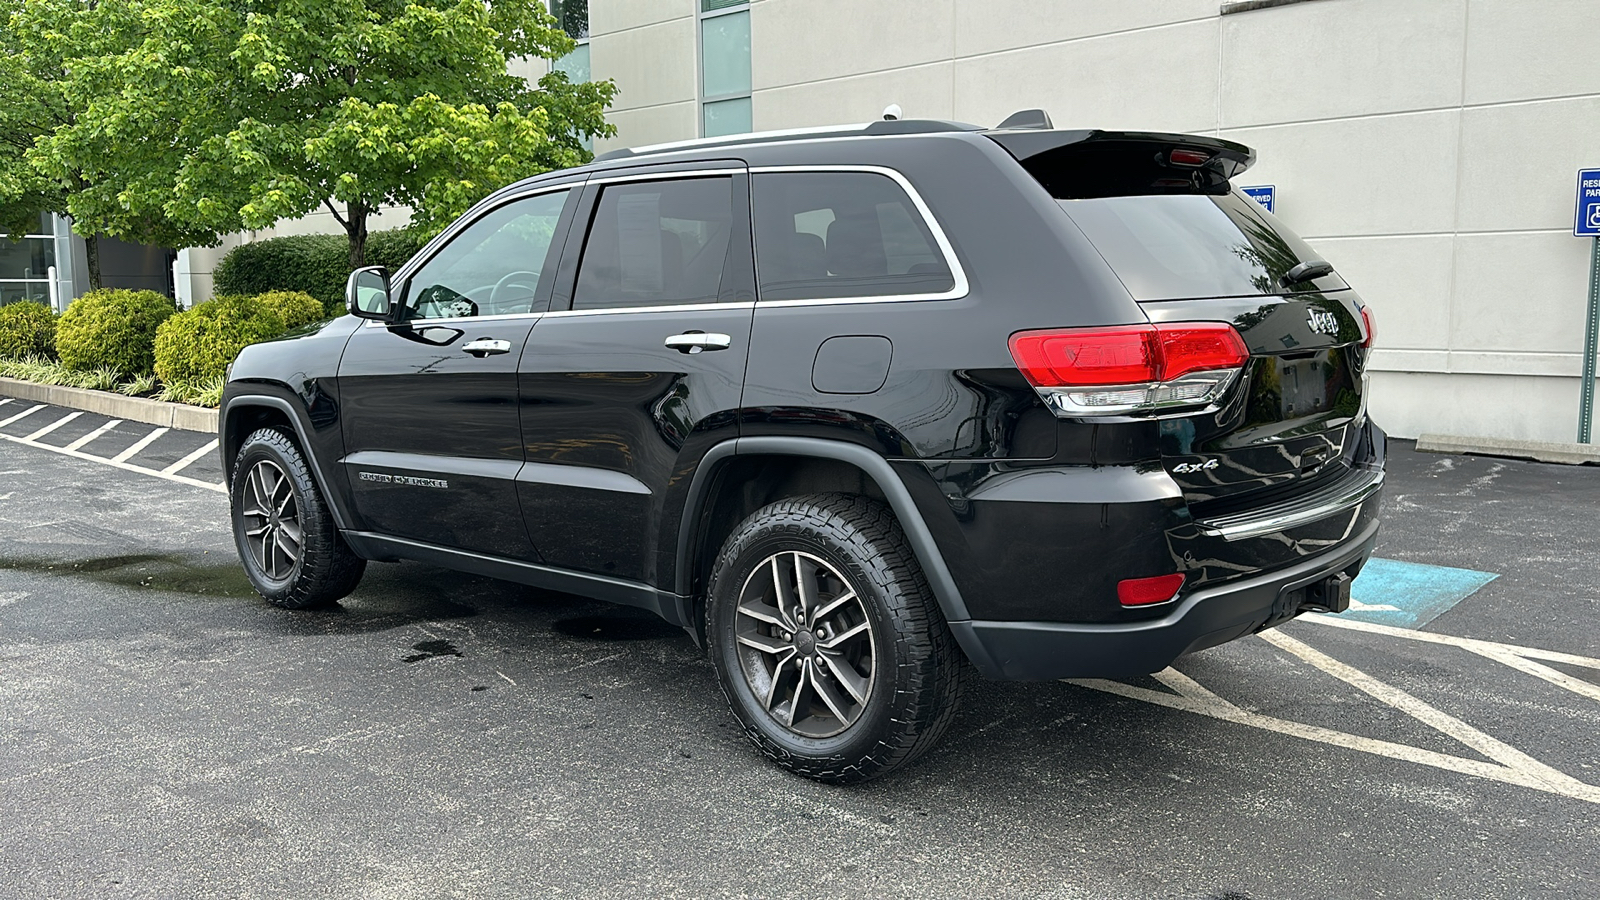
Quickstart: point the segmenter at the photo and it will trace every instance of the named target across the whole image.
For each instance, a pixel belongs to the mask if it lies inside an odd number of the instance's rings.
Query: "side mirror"
[[[362,318],[387,321],[391,319],[392,304],[390,295],[389,274],[383,266],[360,268],[351,274],[347,283],[346,297],[348,310],[352,315]]]

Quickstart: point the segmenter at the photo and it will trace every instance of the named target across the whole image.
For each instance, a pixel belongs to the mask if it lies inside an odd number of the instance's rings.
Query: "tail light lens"
[[[1010,351],[1019,369],[1058,416],[1118,415],[1213,403],[1227,389],[1249,358],[1249,351],[1235,329],[1226,323],[1197,322],[1076,329],[1056,329],[1020,332],[1010,337]]]
[[[1369,306],[1363,304],[1359,308],[1362,320],[1364,334],[1362,344],[1363,348],[1371,348],[1374,344],[1377,331],[1374,314]]]

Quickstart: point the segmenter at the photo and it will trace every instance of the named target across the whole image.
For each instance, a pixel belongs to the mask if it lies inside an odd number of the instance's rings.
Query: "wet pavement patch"
[[[462,657],[460,652],[449,640],[434,640],[422,642],[414,645],[412,649],[420,652],[402,659],[406,663],[414,663],[435,657],[448,656]]]
[[[682,633],[680,629],[654,616],[642,615],[613,614],[572,617],[553,622],[553,628],[560,633],[576,638],[598,641],[623,641],[644,640],[668,637]]]
[[[81,577],[101,583],[199,595],[250,596],[254,591],[238,561],[230,557],[220,557],[216,564],[196,564],[192,558],[176,554],[123,554],[111,556],[73,560],[29,557],[0,557],[0,570],[9,569],[56,575]]]
[[[1466,569],[1427,565],[1374,557],[1368,562],[1352,585],[1351,609],[1343,617],[1371,623],[1413,629],[1422,627],[1499,576],[1495,573]]]

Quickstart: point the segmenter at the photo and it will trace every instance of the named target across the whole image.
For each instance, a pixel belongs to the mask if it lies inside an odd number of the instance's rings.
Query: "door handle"
[[[731,344],[731,337],[727,334],[691,331],[666,337],[664,347],[677,350],[683,354],[728,349]]]
[[[464,344],[461,349],[465,352],[479,358],[484,358],[491,355],[503,354],[509,352],[511,346],[510,341],[487,338],[480,338]]]

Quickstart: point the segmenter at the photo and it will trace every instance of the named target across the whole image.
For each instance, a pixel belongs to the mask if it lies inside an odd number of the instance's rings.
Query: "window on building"
[[[48,272],[56,263],[55,239],[50,214],[43,214],[35,231],[16,241],[10,241],[0,234],[0,306],[20,299],[48,303],[50,298]]]
[[[755,246],[761,300],[827,299],[872,296],[897,296],[944,293],[954,287],[954,277],[928,226],[903,189],[888,176],[864,172],[801,172],[756,174],[752,181],[752,203],[755,220]]]
[[[734,223],[732,181],[727,176],[656,182],[623,183],[607,186],[601,195],[581,260],[573,308],[582,309],[675,305],[718,301]]]
[[[707,137],[748,132],[752,129],[751,86],[751,39],[749,5],[745,0],[700,0],[700,22],[702,134]]]
[[[577,47],[570,53],[554,62],[553,67],[566,73],[572,83],[588,82],[591,78],[589,40],[589,21],[588,0],[550,0],[550,12],[555,18],[559,27],[578,43]]]

